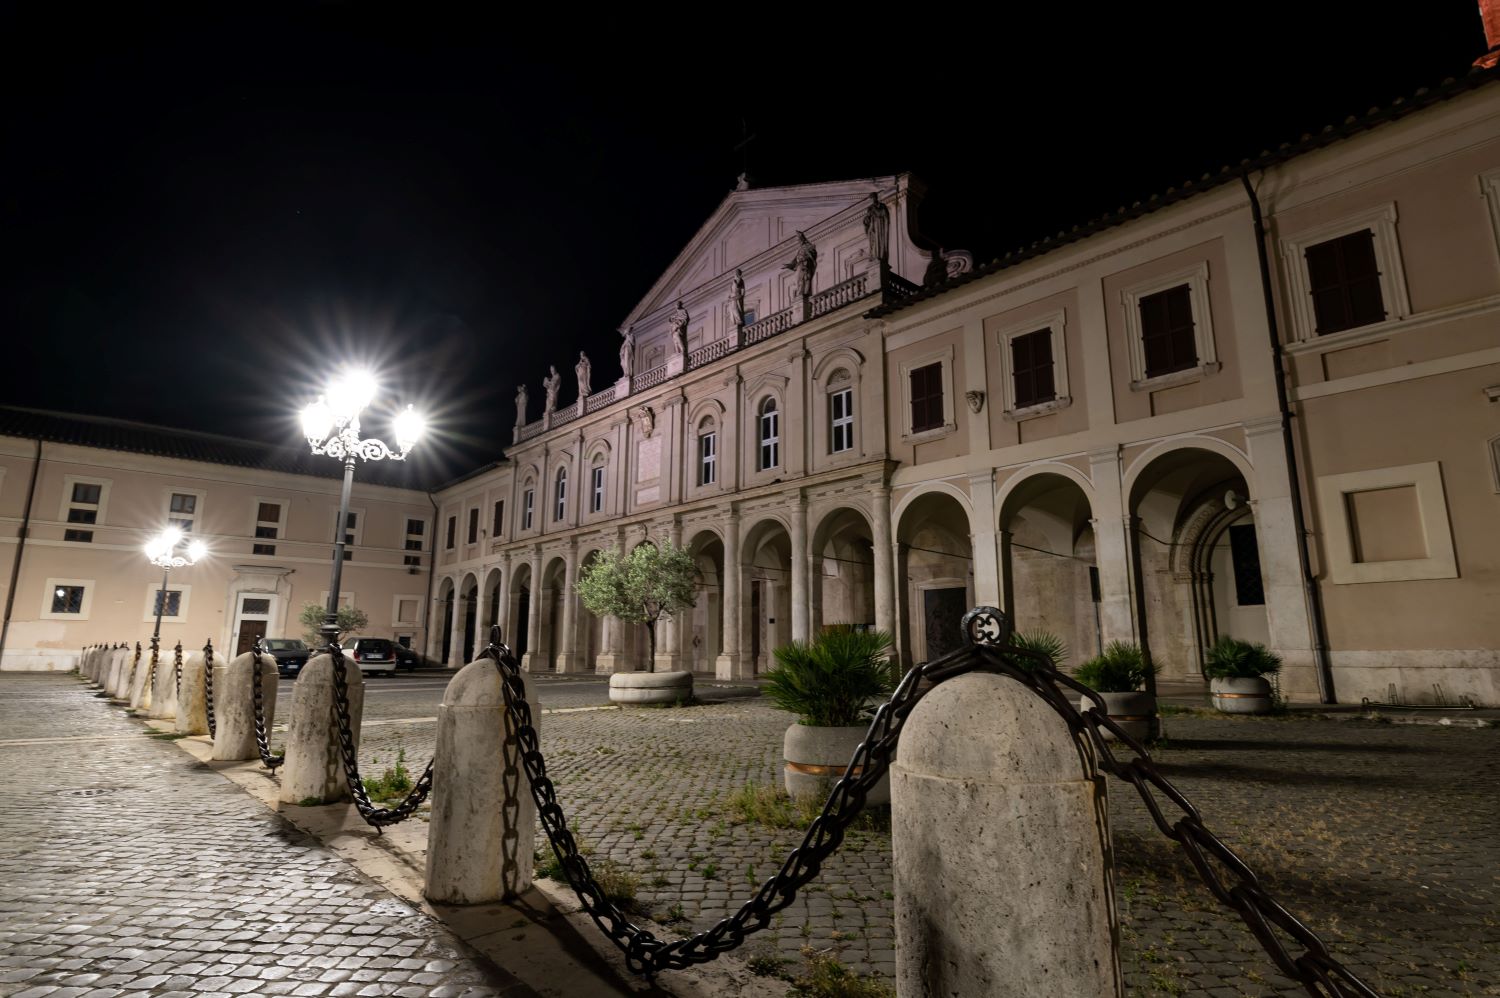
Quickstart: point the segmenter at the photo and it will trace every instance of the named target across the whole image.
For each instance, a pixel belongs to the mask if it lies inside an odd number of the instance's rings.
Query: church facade
[[[432,654],[460,662],[496,622],[534,670],[607,672],[649,667],[640,630],[590,616],[573,587],[597,551],[668,539],[691,550],[701,570],[698,606],[665,624],[655,666],[740,678],[766,671],[776,646],[836,623],[890,630],[907,664],[951,649],[961,613],[974,603],[1004,606],[1020,628],[1062,635],[1076,663],[1114,639],[1147,646],[1164,679],[1200,679],[1204,651],[1221,633],[1265,642],[1285,658],[1282,691],[1296,700],[1500,701],[1500,247],[1500,87],[1481,72],[1333,133],[1181,189],[975,269],[961,253],[934,259],[912,230],[921,188],[910,176],[732,192],[621,326],[620,363],[608,384],[580,357],[577,396],[567,401],[556,367],[547,377],[540,420],[519,399],[515,441],[500,464],[447,487],[440,495]]]

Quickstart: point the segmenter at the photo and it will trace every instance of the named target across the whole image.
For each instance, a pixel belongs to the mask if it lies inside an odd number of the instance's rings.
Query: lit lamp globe
[[[425,420],[409,404],[396,418],[394,422],[394,428],[398,446],[403,454],[411,449],[420,439],[425,431]]]
[[[335,420],[341,425],[357,419],[359,413],[370,405],[377,391],[377,386],[372,374],[363,370],[353,370],[345,373],[330,384],[326,401]]]
[[[319,444],[328,439],[333,428],[334,418],[331,410],[322,397],[302,409],[301,420],[304,433],[309,441]]]

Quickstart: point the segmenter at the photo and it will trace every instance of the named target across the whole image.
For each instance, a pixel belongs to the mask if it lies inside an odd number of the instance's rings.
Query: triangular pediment
[[[849,181],[738,190],[730,192],[619,328],[623,333],[642,319],[690,296],[695,289],[715,281],[739,267],[743,267],[794,237],[797,230],[808,231],[868,198],[871,192],[890,190],[898,179],[890,176]]]

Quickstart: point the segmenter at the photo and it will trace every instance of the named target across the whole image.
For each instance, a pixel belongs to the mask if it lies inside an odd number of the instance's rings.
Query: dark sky
[[[613,377],[618,324],[733,185],[743,118],[754,134],[749,169],[759,184],[840,179],[915,170],[932,188],[921,224],[939,241],[985,258],[1465,70],[1486,46],[1474,0],[1425,0],[1395,7],[1303,2],[1112,5],[1109,18],[1078,4],[996,5],[980,16],[951,5],[907,5],[902,15],[810,20],[799,5],[696,7],[722,22],[694,38],[640,20],[632,7],[601,16],[575,5],[510,6],[508,19],[480,20],[435,5],[251,4],[227,15],[196,7],[34,5],[0,12],[4,90],[0,162],[5,400],[283,442],[298,437],[292,417],[328,365],[353,357],[378,364],[391,395],[429,410],[438,427],[427,470],[453,474],[497,458],[510,439],[515,383],[529,382],[535,406],[549,361],[568,374],[580,348],[596,357],[596,384]]]

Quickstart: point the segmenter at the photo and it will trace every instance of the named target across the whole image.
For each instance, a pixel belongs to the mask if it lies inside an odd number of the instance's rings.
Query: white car
[[[394,643],[390,640],[383,638],[359,637],[350,639],[342,645],[346,656],[354,661],[364,675],[382,674],[394,676],[397,666]]]

